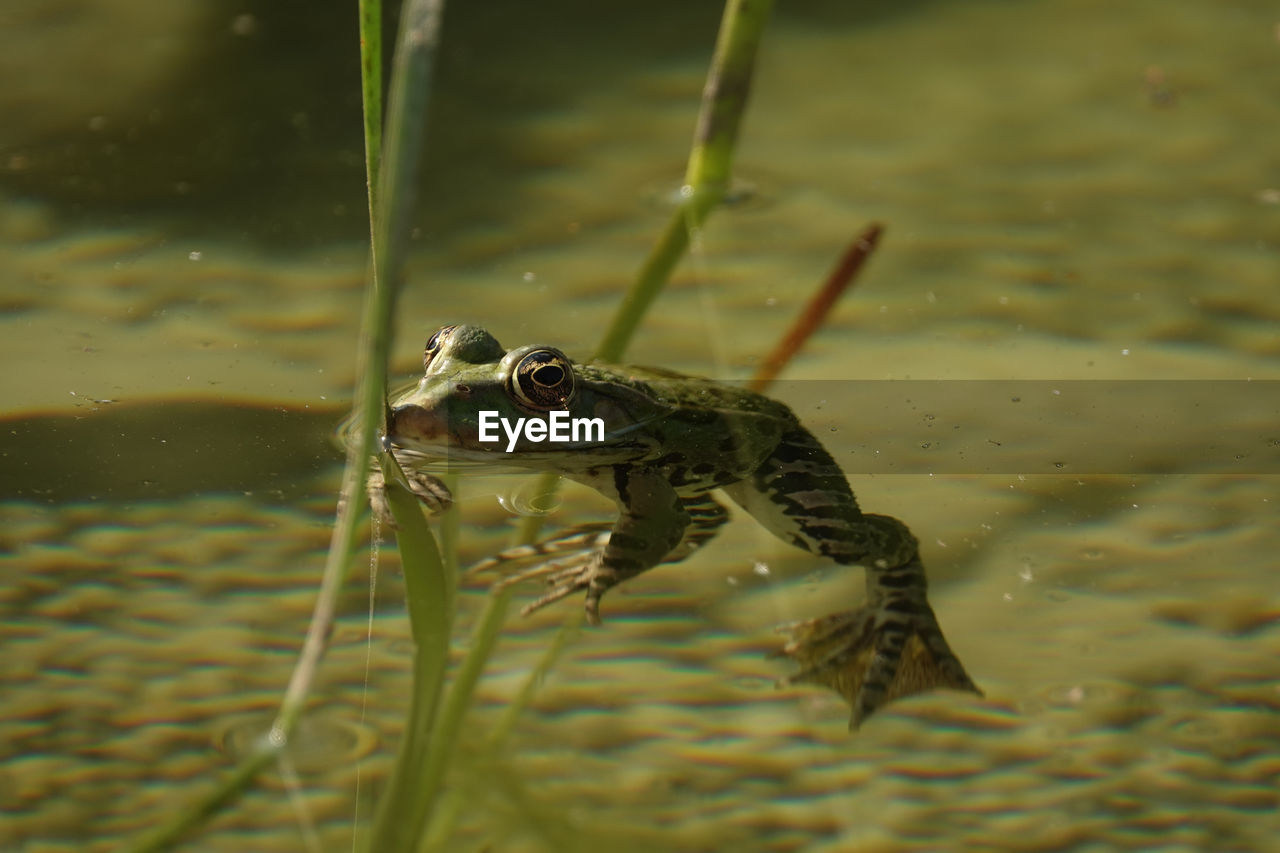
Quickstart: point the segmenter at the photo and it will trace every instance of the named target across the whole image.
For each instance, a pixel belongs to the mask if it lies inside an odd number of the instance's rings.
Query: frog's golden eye
[[[450,325],[441,328],[434,332],[428,340],[424,348],[423,363],[424,369],[428,366],[433,358],[443,346],[450,334],[458,326],[454,325]]]
[[[544,411],[565,407],[573,395],[575,387],[575,380],[571,362],[558,350],[546,349],[534,351],[524,356],[516,365],[509,379],[510,392],[519,403],[529,408]]]

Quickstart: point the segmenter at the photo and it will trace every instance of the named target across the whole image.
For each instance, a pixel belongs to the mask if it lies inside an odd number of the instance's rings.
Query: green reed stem
[[[270,732],[213,789],[123,849],[137,853],[167,849],[235,800],[254,783],[258,773],[285,748],[300,719],[335,620],[339,595],[358,544],[357,522],[370,465],[384,416],[395,300],[402,277],[419,153],[425,133],[426,102],[430,86],[430,73],[442,0],[408,0],[403,18],[387,131],[385,167],[378,167],[376,119],[366,119],[367,146],[367,175],[371,182],[371,207],[377,199],[373,245],[357,361],[356,419],[348,449],[335,524],[315,606],[299,658]],[[369,32],[381,16],[362,9],[362,69],[381,69],[380,37]],[[419,510],[417,521],[421,527],[413,549],[420,564],[431,560],[423,556],[435,546]],[[364,81],[365,96],[380,89],[380,74],[377,82]],[[376,117],[376,105],[370,100],[365,107]]]
[[[484,739],[481,765],[487,765],[491,759],[500,754],[503,746],[518,719],[531,703],[535,693],[548,675],[569,642],[575,638],[584,620],[584,611],[576,608],[558,630],[515,696],[508,700],[497,721]],[[424,849],[430,851],[442,849],[451,835],[467,800],[474,796],[474,783],[451,788],[442,801],[438,810],[433,816],[428,836],[424,841]],[[500,615],[504,610],[494,609],[494,613]]]
[[[511,593],[510,587],[492,590],[486,599],[484,609],[473,631],[470,647],[454,679],[432,735],[433,748],[427,756],[416,795],[432,807],[443,787],[444,777],[459,740],[464,717],[481,674],[501,633]]]
[[[362,107],[371,240],[376,232],[375,214],[378,203],[378,186],[380,179],[382,148],[382,24],[381,0],[358,0],[358,9],[361,67]]]
[[[453,613],[451,580],[447,574],[417,498],[405,486],[402,473],[389,454],[381,456],[387,487],[387,498],[398,527],[396,534],[404,572],[407,605],[414,644],[412,692],[405,734],[398,751],[395,767],[381,796],[366,850],[408,853],[416,849],[431,812],[432,801],[420,795],[420,789],[432,756],[438,751],[433,729],[447,670]]]
[[[723,201],[730,184],[732,163],[742,118],[747,105],[757,52],[773,0],[727,0],[709,73],[704,88],[699,115],[688,160],[681,201],[614,314],[613,318],[592,359],[603,362],[620,362],[644,315],[659,295],[690,244],[691,237],[700,230],[710,212]],[[519,525],[518,542],[527,543],[536,540],[542,525],[542,516],[526,516]],[[539,476],[534,488],[534,495],[555,495],[558,479],[553,473]]]
[[[729,185],[732,157],[748,95],[754,60],[772,0],[727,0],[686,174],[683,199],[624,300],[596,353],[597,360],[615,361],[620,359],[641,320],[712,209],[723,200]],[[475,687],[500,634],[510,595],[509,588],[492,590],[476,628],[471,647],[453,683],[429,740],[430,750],[418,727],[429,723],[428,702],[423,697],[437,676],[436,669],[424,674],[427,684],[415,683],[414,719],[398,768],[426,762],[417,769],[416,803],[395,804],[402,798],[388,794],[382,802],[371,850],[398,850],[429,826],[428,844],[441,844],[448,838],[462,807],[457,795],[435,808]],[[484,744],[490,755],[496,754],[538,687],[581,622],[581,613],[563,626]],[[537,520],[526,526],[525,542],[536,537]],[[393,814],[398,820],[395,828],[387,822]],[[418,620],[411,600],[410,619]],[[547,490],[555,490],[553,477]]]
[[[432,756],[437,752],[432,734],[448,661],[449,634],[452,623],[452,578],[447,577],[434,538],[418,504],[404,484],[402,475],[391,456],[383,455],[382,462],[390,506],[395,517],[412,632],[415,641],[413,691],[405,733],[390,780],[379,805],[367,848],[382,853],[409,853],[415,849],[430,812],[431,801],[417,797]],[[386,348],[371,348],[367,365],[378,380],[377,391],[363,402],[361,426],[369,414],[370,439],[385,431],[386,381],[395,298],[402,286],[419,168],[425,137],[429,96],[444,4],[443,0],[406,0],[403,7],[386,114],[382,169],[377,187],[373,253],[374,328],[384,333]]]
[[[732,163],[742,119],[748,100],[757,51],[773,0],[727,0],[710,70],[703,92],[702,104],[681,192],[682,200],[641,268],[640,273],[616,311],[612,322],[595,352],[594,360],[613,363],[620,360],[641,321],[688,247],[691,236],[699,231],[708,215],[722,201],[729,189]]]

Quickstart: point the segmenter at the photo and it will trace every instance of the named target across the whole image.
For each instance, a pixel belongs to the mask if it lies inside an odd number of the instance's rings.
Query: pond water
[[[842,700],[818,688],[774,688],[787,673],[772,626],[860,600],[863,577],[780,544],[742,514],[699,555],[632,581],[605,600],[605,624],[575,638],[496,757],[482,743],[575,603],[510,620],[468,720],[452,788],[464,795],[450,849],[1035,850],[1268,850],[1280,834],[1280,385],[1280,173],[1274,152],[1280,16],[1269,2],[926,2],[779,4],[766,38],[736,168],[747,198],[714,216],[631,346],[630,360],[731,380],[748,376],[853,237],[871,220],[887,229],[860,282],[775,388],[847,469],[863,509],[903,518],[922,541],[933,609],[985,698],[943,691],[896,702],[850,735]],[[66,59],[31,97],[42,107],[0,137],[0,386],[6,406],[0,444],[0,850],[111,850],[206,789],[271,721],[306,628],[329,536],[340,464],[332,435],[350,396],[365,251],[353,16],[198,4],[112,68],[76,64],[75,38],[42,20],[0,36]],[[543,342],[585,357],[664,221],[680,178],[719,12],[717,4],[648,4],[612,18],[567,0],[543,4],[458,4],[448,12],[411,285],[402,302],[395,368],[410,378],[430,330],[451,321],[484,325],[508,347]],[[376,573],[357,565],[288,772],[275,772],[188,842],[198,850],[349,850],[391,763],[409,696],[411,647],[395,550],[385,547]],[[484,474],[463,482],[461,561],[476,561],[509,542],[520,479]],[[611,507],[586,489],[569,489],[552,525],[610,518]],[[485,597],[482,586],[459,595],[458,656]],[[1045,400],[1062,390],[1100,403],[1059,410]],[[85,74],[102,80],[102,102],[84,103]],[[914,410],[908,397],[928,387],[944,397]],[[870,403],[871,380],[905,380]]]

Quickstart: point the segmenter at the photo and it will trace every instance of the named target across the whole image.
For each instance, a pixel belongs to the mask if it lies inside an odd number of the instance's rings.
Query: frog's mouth
[[[407,405],[391,410],[388,423],[388,438],[394,444],[407,447],[434,448],[455,448],[465,446],[474,446],[474,428],[469,436],[459,429],[455,420],[451,429],[451,420],[446,414],[414,405]]]

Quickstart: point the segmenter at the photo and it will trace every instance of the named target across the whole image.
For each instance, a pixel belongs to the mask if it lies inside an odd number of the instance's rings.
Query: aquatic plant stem
[[[761,362],[747,387],[759,394],[766,389],[806,342],[821,326],[841,295],[852,285],[867,259],[875,249],[885,226],[873,222],[863,230],[847,248],[821,287],[811,298],[787,332]]]
[[[633,283],[615,311],[610,324],[592,357],[597,362],[620,362],[638,326],[666,284],[690,244],[691,236],[699,231],[711,211],[724,199],[730,185],[732,162],[742,118],[747,105],[758,48],[773,0],[727,0],[703,94],[681,194],[681,201],[643,263]],[[519,525],[517,539],[521,544],[535,541],[542,526],[542,516],[526,516]],[[534,485],[535,496],[554,495],[558,481],[555,475],[541,475]]]
[[[421,781],[433,755],[438,751],[433,731],[448,664],[453,611],[451,581],[446,574],[419,502],[403,481],[403,474],[388,453],[381,457],[387,485],[386,497],[398,527],[397,536],[404,572],[407,606],[414,645],[412,690],[405,735],[399,747],[395,765],[380,800],[366,850],[395,852],[415,850],[431,811],[432,802],[420,795]]]
[[[426,117],[444,4],[443,0],[406,0],[402,10],[386,117],[382,168],[375,198],[371,314],[384,346],[367,348],[369,361],[363,366],[378,379],[376,390],[367,386],[368,396],[362,398],[360,427],[370,429],[367,440],[384,432],[387,376],[395,298],[401,287],[416,194],[418,170],[426,134]],[[415,849],[432,804],[414,797],[431,754],[432,732],[448,659],[448,646],[452,617],[452,579],[447,577],[433,536],[394,459],[385,453],[380,458],[388,491],[388,501],[395,516],[412,630],[415,642],[413,687],[405,738],[397,755],[396,764],[377,811],[368,848],[383,853],[407,853]]]
[[[498,588],[490,591],[482,613],[473,632],[469,651],[455,676],[432,734],[432,748],[428,753],[419,778],[420,786],[414,793],[430,808],[434,806],[442,788],[445,774],[460,737],[463,719],[483,670],[501,633],[508,604],[512,593],[510,588]],[[384,848],[374,846],[374,850],[381,852]]]
[[[419,155],[425,133],[426,104],[443,0],[408,0],[403,16],[387,129],[387,148],[382,169],[368,167],[379,176],[373,245],[357,361],[356,417],[348,449],[335,524],[314,611],[300,655],[270,732],[208,793],[124,849],[137,852],[165,850],[239,796],[288,742],[301,716],[334,623],[340,592],[357,546],[357,524],[371,457],[375,454],[385,412],[387,373],[396,296],[402,279]],[[432,549],[434,543],[419,510],[417,521]],[[366,60],[380,68],[381,56],[370,55]],[[380,42],[366,42],[365,49],[372,51]]]
[[[623,300],[593,357],[596,361],[613,362],[620,361],[638,325],[670,277],[689,244],[691,236],[699,231],[710,211],[720,204],[729,189],[733,156],[742,119],[748,99],[757,51],[773,0],[727,0],[724,10],[713,59],[703,93],[703,98],[681,193],[682,199],[659,240],[646,259],[637,278]]]
[[[549,674],[565,648],[578,634],[585,619],[584,611],[575,608],[552,638],[534,668],[526,678],[517,694],[506,702],[501,714],[484,739],[479,763],[486,764],[501,754],[505,742],[520,716],[531,703],[535,692]],[[473,783],[450,788],[432,819],[428,835],[424,840],[424,849],[430,851],[443,848],[462,812],[465,802],[476,794]],[[485,626],[486,620],[482,619],[480,624]],[[477,633],[486,630],[482,626]],[[500,630],[500,624],[493,627]]]
[[[382,149],[382,28],[381,0],[359,0],[358,8],[361,67],[362,107],[365,148],[366,174],[371,241],[375,236]]]
[[[332,625],[337,595],[354,551],[356,519],[355,508],[363,504],[363,490],[383,422],[396,299],[402,282],[420,155],[423,144],[432,68],[443,0],[408,0],[402,16],[400,36],[395,57],[374,233],[373,250],[357,365],[357,415],[353,439],[349,444],[339,513],[315,615],[274,730],[287,734],[296,723],[325,647],[325,639]],[[426,538],[431,535],[422,522]]]

